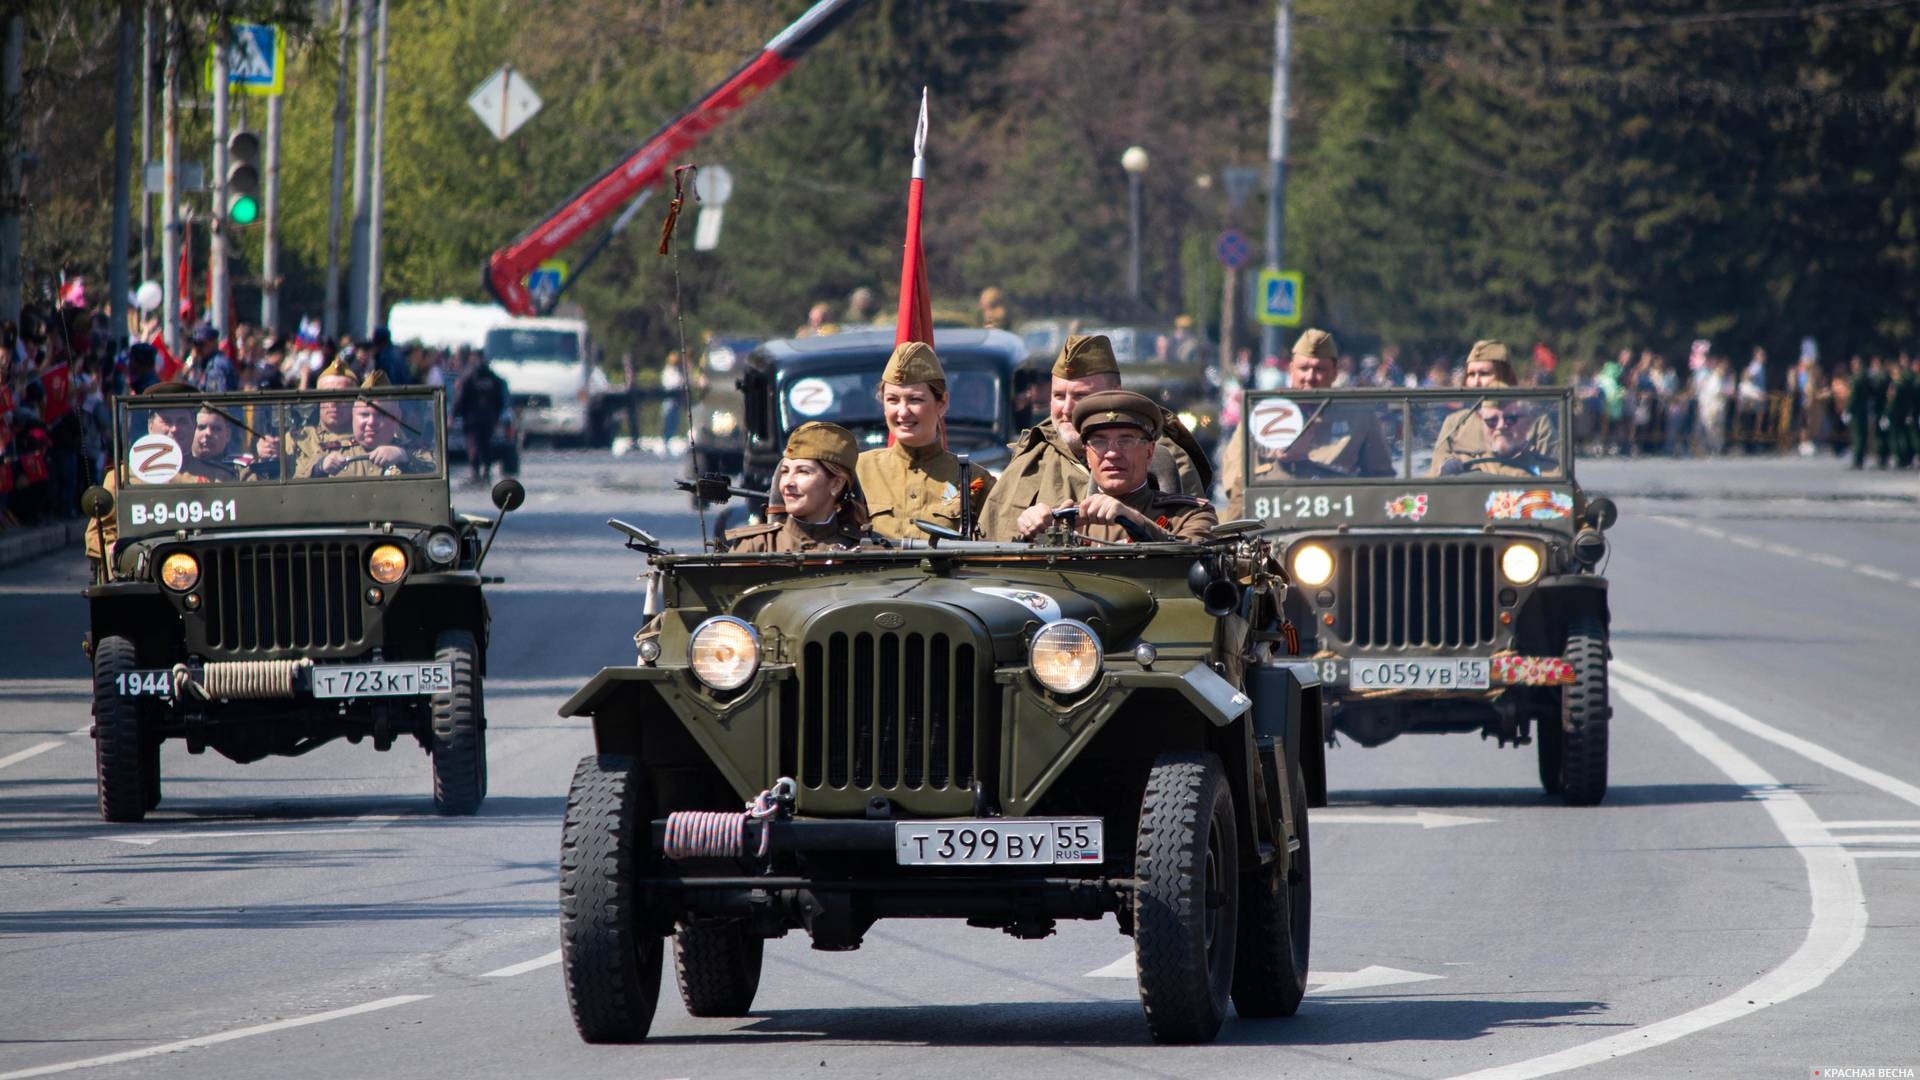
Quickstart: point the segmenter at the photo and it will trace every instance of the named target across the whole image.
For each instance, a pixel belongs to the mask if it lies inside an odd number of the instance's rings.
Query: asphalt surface
[[[1130,946],[1110,922],[1069,924],[1041,943],[946,923],[881,923],[855,954],[814,953],[800,934],[773,943],[751,1018],[691,1020],[668,985],[648,1044],[589,1048],[573,1034],[554,955],[559,824],[569,775],[591,736],[555,707],[600,666],[630,661],[641,563],[601,521],[619,515],[666,538],[695,534],[685,502],[662,492],[673,466],[600,454],[531,456],[528,507],[508,521],[491,566],[510,580],[492,591],[491,794],[477,819],[435,819],[425,755],[344,745],[243,767],[166,745],[164,803],[142,826],[106,826],[95,816],[79,557],[55,556],[0,572],[0,1079],[33,1075],[247,1077],[1227,1076],[1671,1075],[1804,1077],[1812,1067],[1920,1067],[1920,765],[1913,644],[1920,619],[1920,479],[1847,471],[1832,460],[1583,463],[1583,480],[1621,502],[1610,565],[1616,646],[1612,788],[1602,807],[1569,810],[1539,793],[1532,754],[1466,736],[1410,737],[1370,751],[1347,744],[1329,753],[1334,805],[1315,814],[1314,991],[1290,1021],[1230,1021],[1215,1046],[1155,1047],[1147,1039],[1130,971]]]

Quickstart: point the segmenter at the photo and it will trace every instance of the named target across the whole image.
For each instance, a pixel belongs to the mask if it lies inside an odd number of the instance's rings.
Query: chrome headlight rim
[[[1538,580],[1544,568],[1544,556],[1537,545],[1524,541],[1512,542],[1501,551],[1500,566],[1502,575],[1508,583],[1518,586],[1527,586]]]
[[[720,693],[731,693],[748,684],[757,673],[762,661],[761,640],[756,628],[747,621],[731,615],[721,615],[708,618],[698,625],[688,639],[688,669],[703,686]],[[744,631],[751,646],[751,657],[738,676],[732,680],[711,678],[709,671],[703,670],[700,655],[702,638],[720,625],[730,625]]]
[[[1037,683],[1049,692],[1065,697],[1081,694],[1096,684],[1104,671],[1104,651],[1098,634],[1086,623],[1071,619],[1058,619],[1048,623],[1034,634],[1028,645],[1028,669]],[[1037,659],[1038,654],[1045,642],[1059,631],[1074,631],[1083,636],[1085,647],[1091,651],[1092,660],[1083,676],[1076,682],[1057,684],[1049,681]]]
[[[1307,542],[1296,547],[1288,554],[1288,566],[1295,581],[1305,586],[1318,587],[1327,584],[1334,575],[1335,562],[1332,552],[1321,543]]]
[[[454,533],[446,531],[434,531],[428,537],[423,547],[428,561],[438,566],[449,566],[457,559],[459,552],[459,539]]]
[[[367,570],[370,577],[377,583],[384,586],[390,586],[399,582],[406,576],[410,561],[403,546],[393,543],[382,543],[372,548],[367,554]],[[388,552],[399,559],[398,571],[384,571],[380,568],[383,564],[382,555]]]
[[[157,573],[158,579],[162,585],[172,591],[179,593],[189,592],[197,586],[201,578],[201,569],[197,558],[189,552],[176,550],[163,557]],[[187,569],[184,584],[175,584],[169,575],[169,568],[175,566],[176,560],[183,560]]]

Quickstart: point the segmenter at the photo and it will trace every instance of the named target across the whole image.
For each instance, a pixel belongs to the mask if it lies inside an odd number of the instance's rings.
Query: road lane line
[[[1634,665],[1616,660],[1610,665],[1612,671],[1649,688],[1679,699],[1708,714],[1748,733],[1796,753],[1812,761],[1916,806],[1920,806],[1920,787],[1852,760],[1811,741],[1785,732],[1711,696],[1688,689],[1654,675]]]
[[[1310,813],[1310,824],[1386,825],[1417,826],[1424,830],[1494,822],[1494,820],[1460,815],[1454,815],[1422,810],[1411,814],[1388,814],[1335,810],[1315,810]]]
[[[1812,916],[1803,942],[1784,962],[1733,993],[1689,1012],[1534,1058],[1465,1074],[1454,1080],[1521,1080],[1584,1067],[1669,1043],[1784,1002],[1819,987],[1853,955],[1864,941],[1869,917],[1854,855],[1843,849],[1803,797],[1701,723],[1642,686],[1616,683],[1613,691],[1641,713],[1655,720],[1711,763],[1762,806],[1805,864]]]
[[[1833,821],[1827,822],[1827,828],[1832,829],[1901,828],[1915,828],[1920,829],[1920,819],[1911,820],[1902,819],[1900,820],[1871,820]]]
[[[548,954],[526,961],[483,973],[482,977],[491,978],[503,978],[516,976],[559,964],[562,952],[555,950]]]
[[[1886,581],[1898,582],[1902,580],[1901,576],[1897,573],[1867,564],[1856,564],[1855,568],[1857,572],[1867,576]]]
[[[0,1074],[0,1080],[18,1080],[122,1063],[207,1047],[246,1038],[374,1012],[427,999],[432,995],[417,994],[394,996],[336,1010],[262,1024],[135,1050],[14,1071]]]
[[[1853,858],[1920,858],[1920,849],[1904,850],[1891,850],[1878,849],[1870,850],[1853,851],[1849,853]]]
[[[1913,844],[1920,841],[1920,836],[1905,834],[1866,834],[1862,835],[1845,835],[1836,837],[1837,841],[1845,845],[1864,844]]]
[[[61,741],[46,741],[0,758],[0,770],[27,760],[45,752],[62,747],[66,744]]]

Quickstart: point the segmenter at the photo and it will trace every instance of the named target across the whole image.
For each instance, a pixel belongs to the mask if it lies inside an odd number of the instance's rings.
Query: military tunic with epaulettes
[[[1141,513],[1147,520],[1146,530],[1150,541],[1201,540],[1218,522],[1217,511],[1205,500],[1181,494],[1158,491],[1150,482],[1134,492],[1117,498],[1123,504]],[[1081,523],[1075,530],[1097,542],[1121,544],[1136,542],[1121,524]]]
[[[838,514],[823,523],[804,523],[790,516],[781,522],[756,525],[729,530],[725,534],[728,552],[737,553],[770,553],[851,550],[872,544],[865,532]]]
[[[918,519],[961,532],[968,532],[992,490],[995,478],[987,470],[971,466],[963,477],[959,459],[939,444],[913,448],[897,444],[860,453],[856,466],[857,482],[871,517],[870,528],[875,534],[896,539],[922,539],[926,536],[913,522]],[[908,386],[926,384],[945,395],[945,373],[932,347],[919,341],[898,344],[881,375],[882,385]],[[971,521],[962,522],[963,484]]]

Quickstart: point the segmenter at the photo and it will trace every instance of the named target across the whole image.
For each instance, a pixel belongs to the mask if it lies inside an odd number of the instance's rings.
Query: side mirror
[[[1617,520],[1618,512],[1615,503],[1605,496],[1597,496],[1588,501],[1583,518],[1590,525],[1602,531],[1609,529]]]
[[[494,485],[490,494],[494,506],[503,513],[510,512],[522,506],[525,502],[526,494],[524,486],[516,478],[505,478]]]
[[[81,496],[80,505],[84,513],[95,520],[104,520],[112,514],[115,506],[115,500],[112,492],[100,485],[95,485],[88,488]]]

